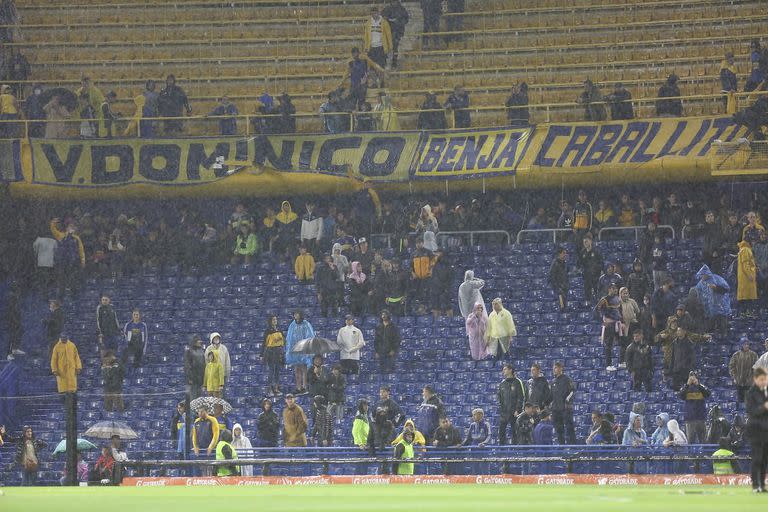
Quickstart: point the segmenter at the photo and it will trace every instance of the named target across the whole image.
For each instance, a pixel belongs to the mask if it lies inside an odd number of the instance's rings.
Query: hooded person
[[[343,246],[339,243],[334,243],[332,247],[332,251],[331,255],[335,266],[339,276],[339,280],[346,283],[347,275],[350,271],[351,267],[349,262],[346,256],[342,254]]]
[[[241,450],[249,450],[253,449],[250,439],[244,435],[243,428],[239,423],[235,423],[232,430],[233,440],[231,443],[238,453],[242,453]],[[240,468],[241,472],[241,476],[248,477],[253,476],[253,466],[243,466]]]
[[[513,337],[517,336],[517,329],[511,313],[503,307],[501,298],[496,297],[492,302],[492,311],[488,318],[488,325],[485,336],[488,347],[489,354],[495,355],[496,359],[499,360],[509,353],[512,339]]]
[[[224,370],[225,383],[229,379],[231,372],[231,364],[230,355],[226,346],[222,342],[221,335],[217,332],[212,332],[209,337],[210,344],[205,351],[205,357],[207,361],[210,352],[215,352],[218,360],[221,364]]]
[[[204,377],[206,362],[206,358],[202,340],[197,334],[191,340],[189,346],[185,349],[184,358],[184,370],[188,392],[190,393],[190,399],[194,399],[202,395],[201,388],[204,381]]]
[[[355,445],[364,450],[368,450],[368,440],[370,432],[370,426],[371,420],[369,412],[369,402],[362,398],[358,403],[357,412],[353,421],[352,431],[353,441]]]
[[[273,403],[271,399],[265,398],[262,402],[262,411],[257,419],[257,423],[259,446],[264,447],[277,447],[280,433],[280,418],[273,409]]]
[[[487,313],[482,295],[480,291],[485,285],[484,280],[475,277],[474,271],[468,269],[465,273],[464,280],[459,286],[458,293],[459,308],[463,318],[467,318],[469,314],[473,311],[476,303],[483,304],[483,310]]]
[[[670,432],[667,426],[670,420],[669,413],[661,413],[656,416],[656,422],[657,428],[652,434],[650,441],[650,446],[663,446],[664,443],[669,437]]]
[[[752,314],[751,309],[753,302],[758,299],[757,280],[757,269],[753,252],[749,242],[743,241],[738,244],[739,249],[738,256],[737,279],[737,300],[745,305],[748,314]]]
[[[629,417],[629,422],[626,429],[624,431],[622,445],[635,447],[640,446],[648,446],[648,440],[646,432],[643,428],[643,416],[634,412],[630,412]]]
[[[729,433],[731,429],[730,424],[718,405],[714,405],[708,412],[707,421],[707,427],[706,442],[709,444],[718,444],[721,438],[726,437]]]
[[[282,201],[280,212],[276,215],[274,225],[276,237],[273,243],[272,250],[278,254],[284,254],[296,244],[300,229],[300,223],[298,223],[298,215],[293,210],[289,201]]]
[[[348,280],[350,292],[350,309],[353,315],[361,316],[368,312],[368,293],[371,289],[371,282],[363,271],[362,264],[358,261],[351,262],[351,273],[347,276]]]
[[[466,318],[465,325],[470,347],[471,358],[476,361],[485,359],[488,355],[486,348],[485,336],[487,328],[488,316],[483,303],[476,302],[472,311]]]
[[[723,277],[713,273],[707,265],[703,265],[696,275],[697,280],[696,289],[704,310],[705,317],[713,324],[720,324],[720,330],[725,332],[725,318],[731,314],[731,306],[729,293],[731,288]]]
[[[408,432],[412,433],[414,436],[412,443],[414,445],[421,445],[422,447],[426,447],[427,442],[424,435],[417,429],[415,424],[413,420],[407,419],[404,424],[402,432],[391,442],[391,446],[395,446],[399,444],[403,439],[404,435]]]
[[[688,441],[686,435],[681,429],[677,421],[673,419],[667,422],[667,427],[669,434],[667,438],[663,442],[663,446],[667,447],[674,446],[684,446],[688,445]]]
[[[293,349],[298,342],[302,340],[315,337],[315,332],[313,327],[309,321],[304,319],[303,311],[295,310],[293,316],[294,320],[290,324],[286,335],[285,344],[285,363],[289,366],[294,367],[297,392],[302,393],[306,390],[306,369],[312,364],[312,357],[307,355],[294,353]]]
[[[438,247],[435,233],[430,231],[426,231],[423,235],[423,248],[433,253],[438,251]]]

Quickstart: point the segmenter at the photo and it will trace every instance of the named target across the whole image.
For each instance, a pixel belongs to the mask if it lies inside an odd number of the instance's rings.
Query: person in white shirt
[[[322,235],[323,218],[314,213],[315,207],[314,203],[306,203],[306,212],[302,218],[301,225],[301,230],[300,234],[301,242],[313,256],[317,257],[318,245]]]
[[[36,258],[36,283],[39,289],[44,291],[47,290],[52,283],[53,279],[55,253],[58,243],[54,238],[38,236],[33,243],[33,248]]]
[[[337,344],[341,347],[340,356],[340,361],[343,373],[347,375],[352,374],[359,374],[359,369],[360,351],[366,344],[361,330],[354,325],[354,317],[348,314],[345,319],[346,325],[339,330],[337,337]]]

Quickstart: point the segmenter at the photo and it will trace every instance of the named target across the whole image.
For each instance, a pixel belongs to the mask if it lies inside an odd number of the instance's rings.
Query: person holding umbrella
[[[354,324],[354,317],[351,315],[346,315],[345,320],[345,326],[338,331],[337,342],[340,347],[340,363],[342,368],[342,372],[346,375],[354,374],[355,375],[359,374],[360,368],[359,363],[361,350],[366,344],[361,331]]]
[[[296,388],[295,394],[306,394],[307,382],[307,368],[311,363],[311,358],[306,355],[293,352],[293,349],[298,342],[302,340],[314,338],[316,333],[310,322],[304,319],[303,310],[296,310],[293,314],[293,320],[289,326],[287,333],[285,345],[285,361],[288,366],[292,366],[294,369]]]

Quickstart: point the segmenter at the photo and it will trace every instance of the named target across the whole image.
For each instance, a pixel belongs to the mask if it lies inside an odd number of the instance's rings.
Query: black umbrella
[[[52,100],[54,96],[59,96],[61,104],[71,112],[77,111],[79,106],[79,102],[76,94],[71,90],[61,87],[57,87],[49,89],[43,91],[40,96],[40,101],[42,105],[45,105]]]
[[[341,351],[341,347],[334,341],[324,338],[315,336],[317,337],[304,339],[297,342],[293,347],[292,352],[310,355],[327,354],[325,353]]]

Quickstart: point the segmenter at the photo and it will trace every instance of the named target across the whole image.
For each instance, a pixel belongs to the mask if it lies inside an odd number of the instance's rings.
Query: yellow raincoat
[[[391,442],[391,446],[395,446],[400,443],[403,439],[403,434],[405,431],[405,427],[410,426],[414,433],[414,438],[413,445],[417,445],[426,446],[426,442],[425,438],[421,432],[416,429],[414,422],[409,418],[404,424],[404,430]]]
[[[56,376],[58,393],[76,392],[78,388],[77,381],[77,374],[82,370],[82,365],[78,350],[75,344],[70,341],[65,342],[59,341],[54,347],[51,359],[51,371]]]
[[[758,299],[756,276],[756,264],[751,246],[747,241],[743,241],[738,244],[739,249],[738,258],[738,267],[737,278],[738,282],[737,297],[737,301],[752,300]]]

